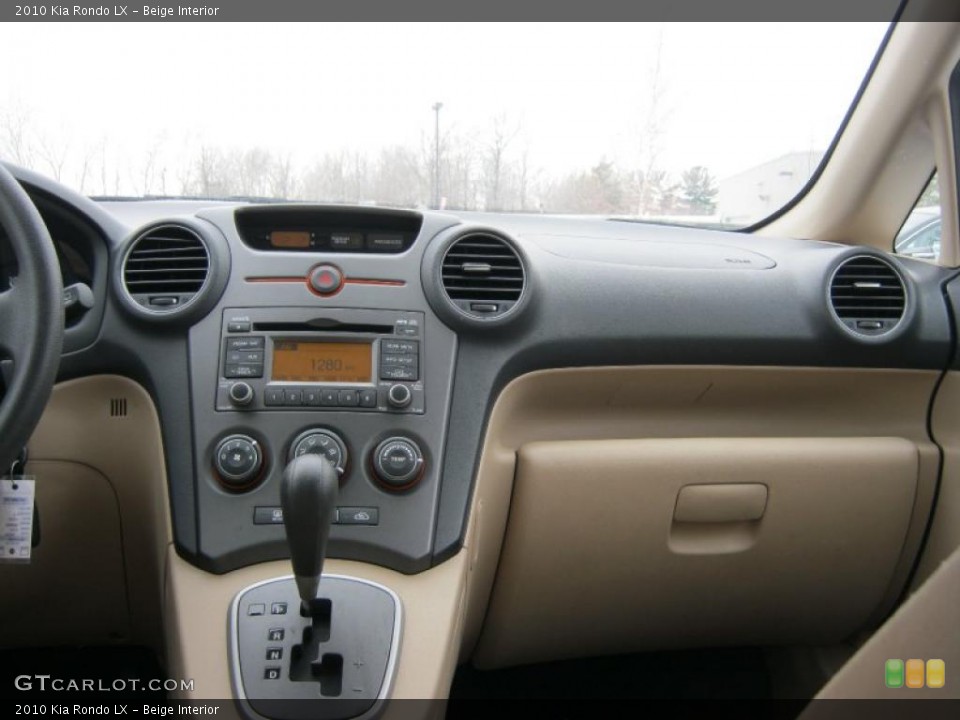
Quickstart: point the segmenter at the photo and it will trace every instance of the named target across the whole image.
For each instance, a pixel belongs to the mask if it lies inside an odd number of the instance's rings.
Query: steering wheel
[[[0,227],[4,230],[17,264],[17,275],[10,280],[11,287],[0,294],[0,355],[13,361],[13,369],[7,378],[6,392],[0,401],[0,475],[5,474],[34,431],[52,391],[59,365],[62,348],[64,318],[62,280],[55,246],[39,213],[28,195],[5,167],[0,163]]]

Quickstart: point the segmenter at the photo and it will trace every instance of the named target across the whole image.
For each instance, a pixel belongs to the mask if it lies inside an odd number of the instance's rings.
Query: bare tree
[[[637,176],[638,183],[637,192],[637,214],[642,216],[650,212],[655,202],[651,192],[659,167],[659,162],[663,149],[663,129],[666,121],[667,111],[665,105],[665,96],[666,92],[664,75],[663,56],[664,35],[662,25],[658,33],[654,60],[650,70],[646,96],[648,100],[647,111],[640,132],[639,170]]]
[[[15,163],[26,167],[32,164],[34,153],[28,132],[30,113],[18,104],[7,108],[0,118],[0,152]]]
[[[502,112],[494,119],[486,151],[485,166],[486,210],[503,210],[503,193],[505,181],[505,173],[507,160],[506,156],[509,146],[518,133],[519,128],[511,126],[506,115]]]

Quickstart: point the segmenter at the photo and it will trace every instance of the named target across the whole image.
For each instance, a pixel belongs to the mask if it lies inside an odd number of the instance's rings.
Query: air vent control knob
[[[258,442],[252,438],[245,435],[230,435],[219,442],[214,454],[214,465],[223,485],[229,489],[237,491],[246,489],[260,475],[263,465],[263,456]]]

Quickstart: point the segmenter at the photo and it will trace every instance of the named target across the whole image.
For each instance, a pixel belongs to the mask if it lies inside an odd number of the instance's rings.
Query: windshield
[[[886,23],[698,24],[260,24],[184,25],[106,23],[77,25],[25,24],[0,28],[0,56],[5,67],[18,67],[0,83],[0,155],[5,159],[49,175],[87,195],[105,197],[181,196],[254,198],[495,212],[555,213],[741,227],[760,221],[793,199],[815,171],[849,107],[887,28]]]

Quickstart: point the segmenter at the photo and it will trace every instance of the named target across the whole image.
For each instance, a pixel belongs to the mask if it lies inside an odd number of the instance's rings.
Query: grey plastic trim
[[[878,253],[874,253],[858,251],[839,259],[829,271],[825,288],[826,301],[831,317],[844,332],[861,342],[873,344],[888,342],[898,337],[913,320],[914,314],[913,289],[907,280],[903,272],[896,266],[892,260]],[[898,278],[904,290],[904,310],[899,320],[891,329],[883,333],[872,335],[858,332],[846,325],[837,313],[831,298],[831,289],[837,272],[846,264],[857,259],[869,259],[877,261],[889,267]]]
[[[509,234],[502,230],[480,225],[467,225],[455,227],[434,237],[425,249],[421,268],[421,278],[424,293],[431,307],[444,322],[453,329],[499,327],[512,322],[526,311],[534,292],[534,284],[529,259],[521,244]],[[472,235],[485,235],[500,239],[513,250],[519,260],[524,278],[524,282],[520,297],[508,311],[494,316],[484,316],[467,313],[455,304],[446,293],[442,280],[442,269],[443,261],[453,244]]]
[[[134,232],[123,244],[111,275],[111,280],[123,308],[134,316],[155,323],[186,323],[206,315],[218,301],[226,286],[230,273],[230,252],[226,239],[213,225],[193,218],[171,218],[143,226]],[[137,303],[129,293],[124,280],[126,267],[130,254],[140,241],[149,235],[165,228],[175,228],[188,231],[197,237],[205,248],[208,258],[208,272],[199,291],[185,303],[169,309],[151,309]]]
[[[324,573],[322,577],[367,585],[387,593],[393,599],[395,610],[390,649],[383,683],[377,698],[370,710],[359,716],[357,720],[368,720],[376,717],[382,712],[385,701],[389,698],[395,677],[402,636],[403,618],[403,607],[400,597],[391,589],[376,582],[351,576]],[[239,604],[242,596],[253,589],[277,582],[294,581],[294,575],[287,575],[254,583],[238,591],[231,602],[228,614],[228,651],[233,692],[244,715],[252,720],[269,720],[252,709],[246,696],[242,681],[238,645],[238,628]]]

